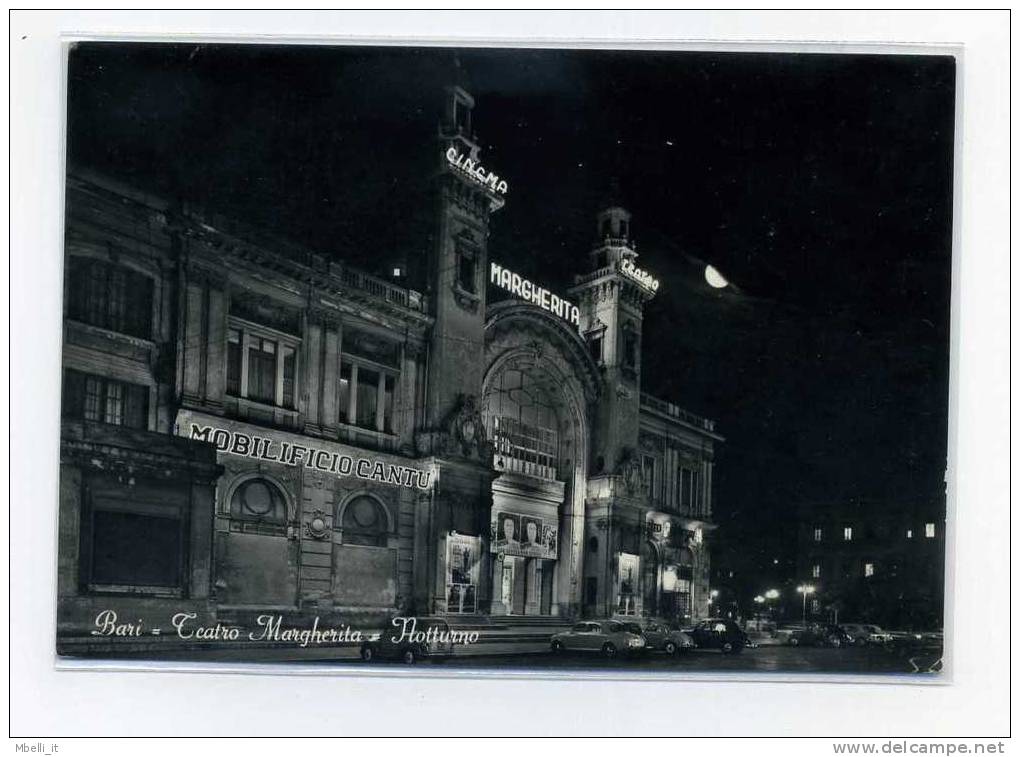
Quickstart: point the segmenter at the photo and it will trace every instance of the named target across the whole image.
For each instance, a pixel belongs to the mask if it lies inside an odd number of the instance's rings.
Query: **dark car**
[[[748,639],[745,633],[731,619],[711,618],[699,622],[689,633],[697,648],[717,649],[726,654],[739,654],[747,644]]]
[[[452,655],[454,646],[450,627],[445,619],[436,617],[407,617],[401,616],[388,619],[381,633],[372,637],[363,643],[360,650],[361,658],[365,661],[374,661],[378,659],[400,660],[407,664],[412,664],[424,659],[443,661]]]
[[[840,626],[829,624],[814,623],[806,626],[790,626],[779,629],[776,637],[791,646],[804,646],[831,647],[836,648],[853,645],[854,641],[853,637]]]
[[[687,651],[695,646],[694,641],[689,634],[664,622],[654,621],[648,621],[643,623],[629,622],[624,624],[629,631],[644,637],[647,651],[660,650],[672,655]]]

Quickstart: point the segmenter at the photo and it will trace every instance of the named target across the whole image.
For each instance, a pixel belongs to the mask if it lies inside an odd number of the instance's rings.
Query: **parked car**
[[[445,618],[435,617],[415,617],[407,619],[402,617],[398,620],[393,618],[388,619],[381,632],[363,643],[360,650],[362,661],[373,661],[380,659],[400,660],[407,664],[412,664],[424,659],[440,662],[453,655],[454,646],[451,636],[451,629]]]
[[[650,621],[643,624],[635,622],[628,622],[624,624],[628,631],[642,635],[646,643],[646,650],[660,650],[670,654],[675,654],[692,649],[695,645],[693,640],[689,634],[666,623],[655,621]]]
[[[607,657],[614,657],[622,653],[636,653],[645,649],[646,641],[643,635],[630,631],[623,622],[610,620],[583,621],[576,624],[569,630],[553,635],[550,642],[552,651],[557,654],[566,651],[587,651],[600,652]]]
[[[746,635],[737,625],[734,621],[727,619],[711,618],[699,622],[690,633],[697,648],[718,649],[723,653],[739,654],[747,644],[748,639]]]
[[[836,648],[853,644],[853,638],[842,627],[830,624],[813,623],[806,626],[801,625],[781,627],[777,632],[777,638],[790,646],[809,645],[823,647],[827,646]]]
[[[880,627],[874,624],[860,623],[848,623],[841,626],[851,638],[853,644],[857,645],[870,644],[884,644],[892,640],[892,635],[885,631]]]
[[[944,642],[944,635],[942,631],[932,631],[926,632],[920,631],[890,632],[892,646],[896,648],[927,650],[933,650],[942,649]]]

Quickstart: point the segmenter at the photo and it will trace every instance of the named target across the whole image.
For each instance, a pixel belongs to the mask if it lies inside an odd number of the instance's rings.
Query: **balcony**
[[[715,432],[715,422],[685,410],[676,405],[647,394],[642,393],[640,399],[641,406],[649,408],[669,417],[674,418],[688,425],[710,432]]]

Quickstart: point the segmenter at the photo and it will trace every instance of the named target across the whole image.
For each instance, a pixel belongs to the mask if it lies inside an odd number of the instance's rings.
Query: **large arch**
[[[493,485],[493,523],[509,514],[520,519],[521,539],[527,539],[526,526],[533,535],[532,520],[557,524],[542,544],[555,543],[554,549],[542,553],[542,558],[522,557],[508,553],[502,520],[494,531],[490,550],[496,553],[492,561],[493,612],[575,615],[579,612],[583,554],[584,516],[592,410],[598,399],[601,376],[577,330],[561,319],[527,302],[505,301],[489,307],[485,327],[485,356],[481,408],[489,437],[496,447],[496,467],[502,472]],[[515,461],[514,454],[523,447],[506,439],[527,438],[524,448],[530,450]]]

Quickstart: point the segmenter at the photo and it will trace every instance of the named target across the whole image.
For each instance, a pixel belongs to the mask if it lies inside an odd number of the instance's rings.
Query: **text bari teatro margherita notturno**
[[[192,423],[190,435],[192,439],[209,442],[215,445],[218,451],[228,454],[292,466],[303,466],[310,469],[392,485],[428,489],[431,482],[431,472],[408,466],[387,463],[369,458],[356,458],[343,454],[285,442],[277,442],[270,439],[235,431]]]

